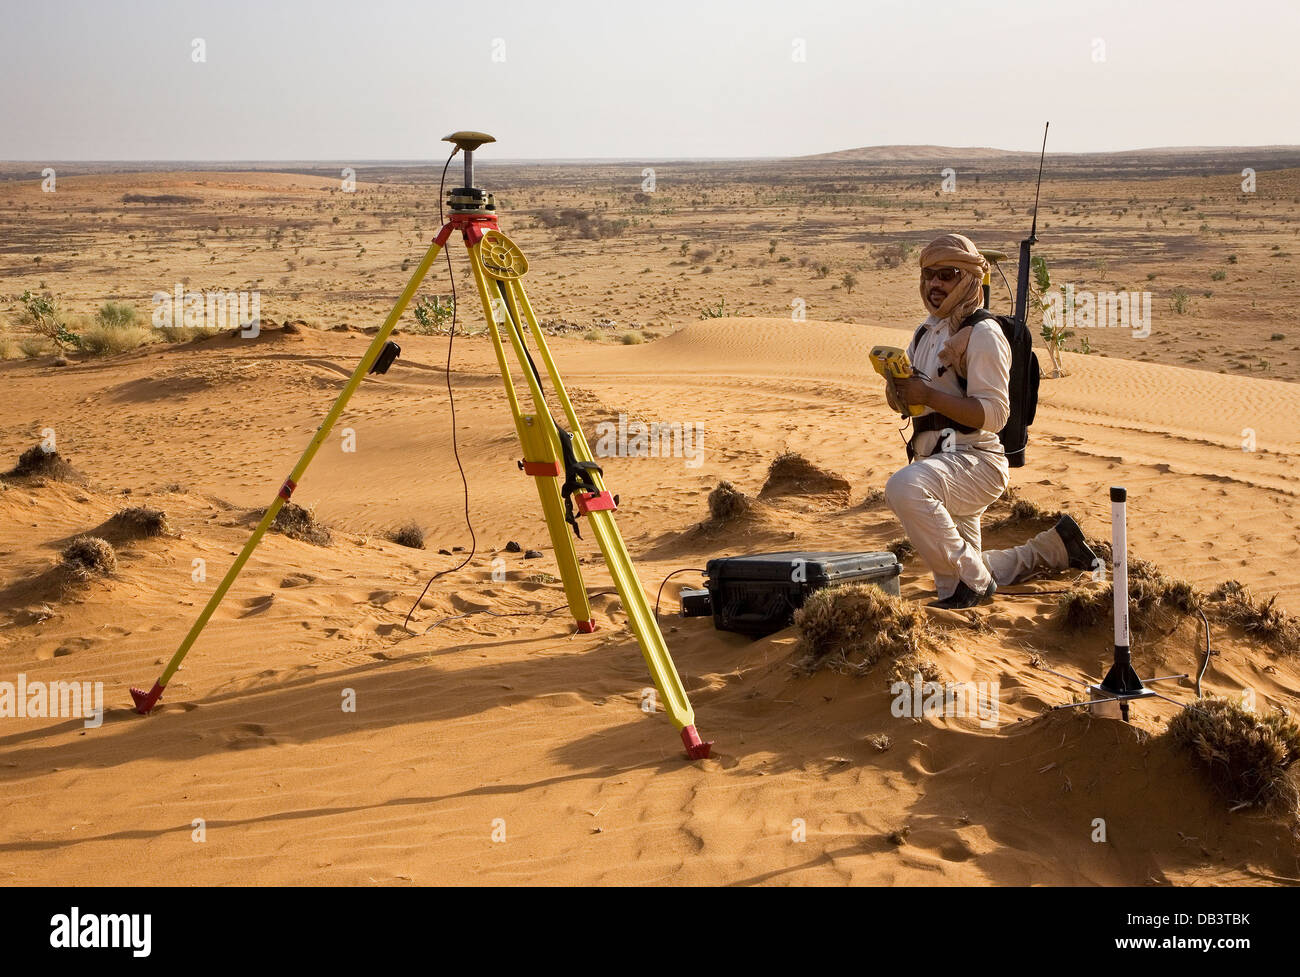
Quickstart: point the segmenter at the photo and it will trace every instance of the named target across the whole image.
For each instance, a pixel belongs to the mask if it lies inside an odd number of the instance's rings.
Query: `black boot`
[[[960,580],[952,595],[947,598],[933,602],[928,606],[944,609],[962,609],[972,607],[989,601],[996,591],[996,585],[991,579],[986,590],[982,595]]]
[[[1096,568],[1098,557],[1088,546],[1080,528],[1071,516],[1062,514],[1054,528],[1064,543],[1069,557],[1069,567],[1082,570],[1092,570]]]

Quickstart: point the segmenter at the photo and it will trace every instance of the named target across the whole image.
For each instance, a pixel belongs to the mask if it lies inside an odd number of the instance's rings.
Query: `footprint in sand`
[[[221,732],[221,738],[227,749],[248,749],[278,744],[278,740],[274,737],[267,735],[266,727],[260,724],[252,723],[242,723]]]

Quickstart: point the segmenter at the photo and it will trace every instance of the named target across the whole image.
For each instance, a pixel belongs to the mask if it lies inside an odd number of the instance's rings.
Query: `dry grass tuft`
[[[333,542],[329,528],[315,519],[313,510],[309,510],[291,502],[286,502],[278,513],[270,528],[290,538],[322,546],[328,546]]]
[[[1204,597],[1186,580],[1165,576],[1155,565],[1142,561],[1141,575],[1131,574],[1128,581],[1130,600],[1130,624],[1135,632],[1165,624],[1170,615],[1184,616],[1196,612],[1203,604]],[[1102,586],[1074,586],[1057,601],[1062,610],[1064,627],[1070,631],[1086,630],[1111,619],[1113,604],[1113,583],[1109,582]]]
[[[886,550],[894,554],[899,561],[901,563],[915,554],[915,545],[906,537],[900,537],[893,540],[886,546]]]
[[[408,548],[425,549],[425,540],[423,531],[415,522],[409,522],[388,533],[387,538],[394,543]]]
[[[1031,500],[1022,497],[1013,489],[1009,489],[1001,501],[1007,508],[1007,514],[992,524],[989,528],[994,529],[1023,525],[1029,523],[1041,523],[1054,522],[1062,515],[1060,510],[1047,510]]]
[[[771,495],[828,495],[837,496],[847,503],[851,487],[848,481],[835,473],[818,467],[796,452],[785,452],[775,458],[771,464],[764,484],[760,492],[760,497]]]
[[[146,538],[172,534],[173,530],[163,510],[145,506],[137,506],[123,509],[112,516],[106,525],[128,538]]]
[[[1169,724],[1168,733],[1176,744],[1189,751],[1198,762],[1207,769],[1211,779],[1233,806],[1251,806],[1285,812],[1294,817],[1300,812],[1300,789],[1291,768],[1300,753],[1300,726],[1280,711],[1264,716],[1246,710],[1240,704],[1217,698],[1207,698],[1183,709]]]
[[[1247,587],[1235,580],[1229,580],[1218,586],[1207,596],[1212,608],[1221,619],[1240,628],[1248,635],[1261,639],[1283,653],[1294,654],[1300,651],[1300,620],[1276,607],[1277,594],[1265,601],[1256,600]]]
[[[915,675],[920,674],[923,680],[937,682],[942,681],[944,677],[939,665],[931,658],[909,653],[895,659],[889,670],[889,684],[900,682],[909,683],[913,682]]]
[[[101,538],[83,535],[74,539],[61,553],[63,564],[75,578],[85,581],[96,575],[101,576],[113,573],[117,568],[117,560],[115,550],[109,542]]]
[[[719,482],[707,499],[711,516],[716,521],[729,521],[740,517],[752,508],[752,500],[728,481],[724,480]]]
[[[873,584],[850,584],[817,590],[794,615],[794,622],[800,636],[795,650],[803,656],[797,668],[808,673],[827,666],[843,673],[862,674],[883,657],[919,656],[933,636],[925,612],[913,603],[888,594]]]
[[[23,452],[19,457],[18,464],[4,475],[11,478],[40,477],[58,481],[77,480],[78,474],[71,464],[56,451],[46,451],[41,445],[37,444]]]

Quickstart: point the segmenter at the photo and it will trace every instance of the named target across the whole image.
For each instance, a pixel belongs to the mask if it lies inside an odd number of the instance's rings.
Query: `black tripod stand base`
[[[1115,662],[1100,684],[1102,690],[1116,697],[1135,697],[1143,693],[1145,687],[1133,668],[1130,661]]]

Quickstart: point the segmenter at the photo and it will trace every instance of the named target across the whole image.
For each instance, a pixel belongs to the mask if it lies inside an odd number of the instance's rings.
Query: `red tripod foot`
[[[689,756],[692,760],[709,758],[713,741],[702,741],[693,724],[681,729],[681,737]]]
[[[158,701],[163,692],[163,687],[156,682],[152,689],[147,693],[141,689],[133,687],[129,690],[135,704],[135,711],[140,714],[147,715]]]

